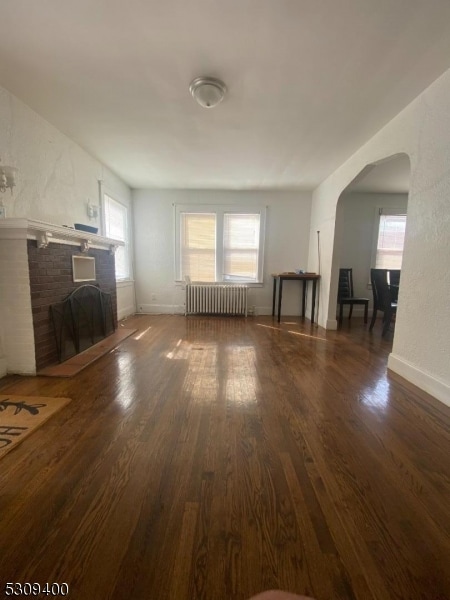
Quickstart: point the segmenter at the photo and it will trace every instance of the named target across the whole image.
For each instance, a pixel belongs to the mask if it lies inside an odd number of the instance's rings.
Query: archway
[[[370,282],[370,267],[379,266],[386,268],[395,268],[395,251],[386,256],[384,264],[381,263],[383,250],[378,244],[379,225],[389,219],[386,215],[397,215],[406,214],[408,201],[410,172],[410,161],[408,155],[400,153],[368,165],[361,171],[340,194],[336,208],[335,234],[334,239],[330,285],[329,320],[336,319],[336,302],[340,267],[352,267],[353,273],[355,296],[369,298],[371,308],[373,303]],[[354,313],[358,317],[357,308]]]

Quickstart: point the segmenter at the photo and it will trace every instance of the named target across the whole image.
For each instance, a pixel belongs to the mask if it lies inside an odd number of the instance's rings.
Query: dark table
[[[303,282],[302,293],[302,317],[305,318],[306,298],[307,286],[308,282],[312,281],[312,297],[311,318],[311,322],[314,323],[317,288],[317,283],[321,276],[314,273],[294,274],[296,273],[278,273],[272,274],[273,280],[273,295],[272,316],[275,316],[275,309],[277,290],[277,281],[278,283],[278,322],[280,322],[283,284],[284,281],[299,281]]]

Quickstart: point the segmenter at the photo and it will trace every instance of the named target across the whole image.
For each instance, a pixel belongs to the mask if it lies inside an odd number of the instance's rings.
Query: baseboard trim
[[[1,359],[0,357],[0,378],[1,378],[7,375],[7,362],[6,357],[2,357]]]
[[[338,327],[338,323],[337,319],[328,319],[326,322],[325,329],[330,330],[337,330]]]
[[[414,365],[392,353],[388,357],[388,369],[397,374],[446,405],[450,407],[450,386],[443,381],[420,369]]]
[[[36,376],[37,373],[35,369],[33,370],[24,369],[16,368],[12,367],[14,368],[8,368],[7,373],[9,375],[31,376]]]
[[[255,311],[253,316],[272,316],[272,309],[271,307],[263,306],[255,306]]]
[[[136,313],[136,308],[134,305],[130,305],[130,306],[123,308],[122,309],[118,311],[118,319],[119,321],[127,317]]]
[[[138,304],[137,309],[138,314],[185,314],[185,309],[184,305],[167,305],[145,304]]]

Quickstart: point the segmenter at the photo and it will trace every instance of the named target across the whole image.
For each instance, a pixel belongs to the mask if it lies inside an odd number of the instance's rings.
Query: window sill
[[[134,279],[119,279],[121,280],[116,280],[116,287],[126,287],[134,284]]]
[[[201,285],[218,285],[216,286],[225,285],[246,285],[250,288],[260,288],[264,287],[264,282],[247,282],[243,281],[235,282],[231,281],[215,282],[211,282],[191,281],[190,284]],[[178,287],[183,287],[187,284],[185,281],[175,280],[174,284]]]

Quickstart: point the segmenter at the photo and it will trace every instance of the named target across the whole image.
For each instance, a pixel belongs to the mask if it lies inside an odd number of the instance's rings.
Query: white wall
[[[79,146],[33,111],[21,101],[0,86],[0,158],[2,163],[17,168],[16,183],[12,196],[8,189],[0,198],[6,208],[6,217],[23,217],[47,222],[59,225],[72,225],[77,222],[99,226],[99,220],[89,220],[86,213],[86,206],[88,199],[95,205],[99,205],[99,180],[103,180],[105,186],[115,198],[131,208],[131,191],[127,185]],[[118,289],[118,314],[124,317],[126,310],[131,310],[134,291],[132,282],[126,291]],[[5,353],[3,340],[0,340],[0,376],[4,373]],[[0,314],[0,337],[6,326],[4,314]]]
[[[135,285],[134,281],[124,281],[118,282],[116,286],[117,298],[117,305],[118,321],[130,315],[135,314],[136,310],[135,289]]]
[[[89,220],[86,213],[86,204],[89,198],[93,204],[98,204],[99,196],[98,180],[104,180],[107,187],[113,190],[120,200],[129,205],[131,201],[131,192],[127,185],[79,146],[33,111],[21,101],[4,89],[0,87],[0,156],[2,164],[8,164],[17,168],[16,185],[12,196],[8,191],[0,197],[6,207],[7,217],[24,217],[61,225],[72,225],[76,222],[99,225],[99,219]]]
[[[30,289],[28,257],[26,240],[10,240],[0,239],[0,327],[0,378],[8,372],[29,375],[35,374],[35,351]]]
[[[337,286],[338,257],[333,256],[336,207],[340,194],[367,164],[374,164],[389,156],[405,153],[409,156],[411,164],[410,191],[408,205],[408,217],[399,301],[393,350],[388,363],[389,368],[450,405],[450,305],[448,299],[450,295],[450,165],[450,71],[447,71],[368,142],[314,191],[311,220],[309,269],[313,270],[318,266],[314,249],[317,229],[321,231],[322,278],[320,324],[331,328],[336,326],[334,311]]]
[[[351,192],[342,194],[340,201],[343,208],[343,231],[342,242],[340,251],[339,266],[353,269],[354,294],[358,297],[367,297],[372,303],[372,292],[368,285],[370,281],[370,270],[372,266],[372,255],[373,245],[376,240],[377,229],[375,223],[378,223],[378,211],[379,207],[390,208],[398,208],[407,212],[408,194],[393,194],[371,193]],[[357,314],[359,307],[361,314],[364,308],[356,306],[353,314]],[[335,245],[335,252],[340,250]]]
[[[263,286],[252,288],[249,292],[249,304],[256,306],[256,314],[272,314],[272,282],[271,273],[307,267],[311,194],[304,192],[280,192],[189,190],[135,190],[133,194],[134,215],[136,299],[138,311],[171,313],[184,311],[184,292],[182,286],[174,283],[174,204],[226,204],[267,206],[266,237]],[[283,315],[298,315],[300,311],[300,287],[297,282],[286,283],[283,292]]]

